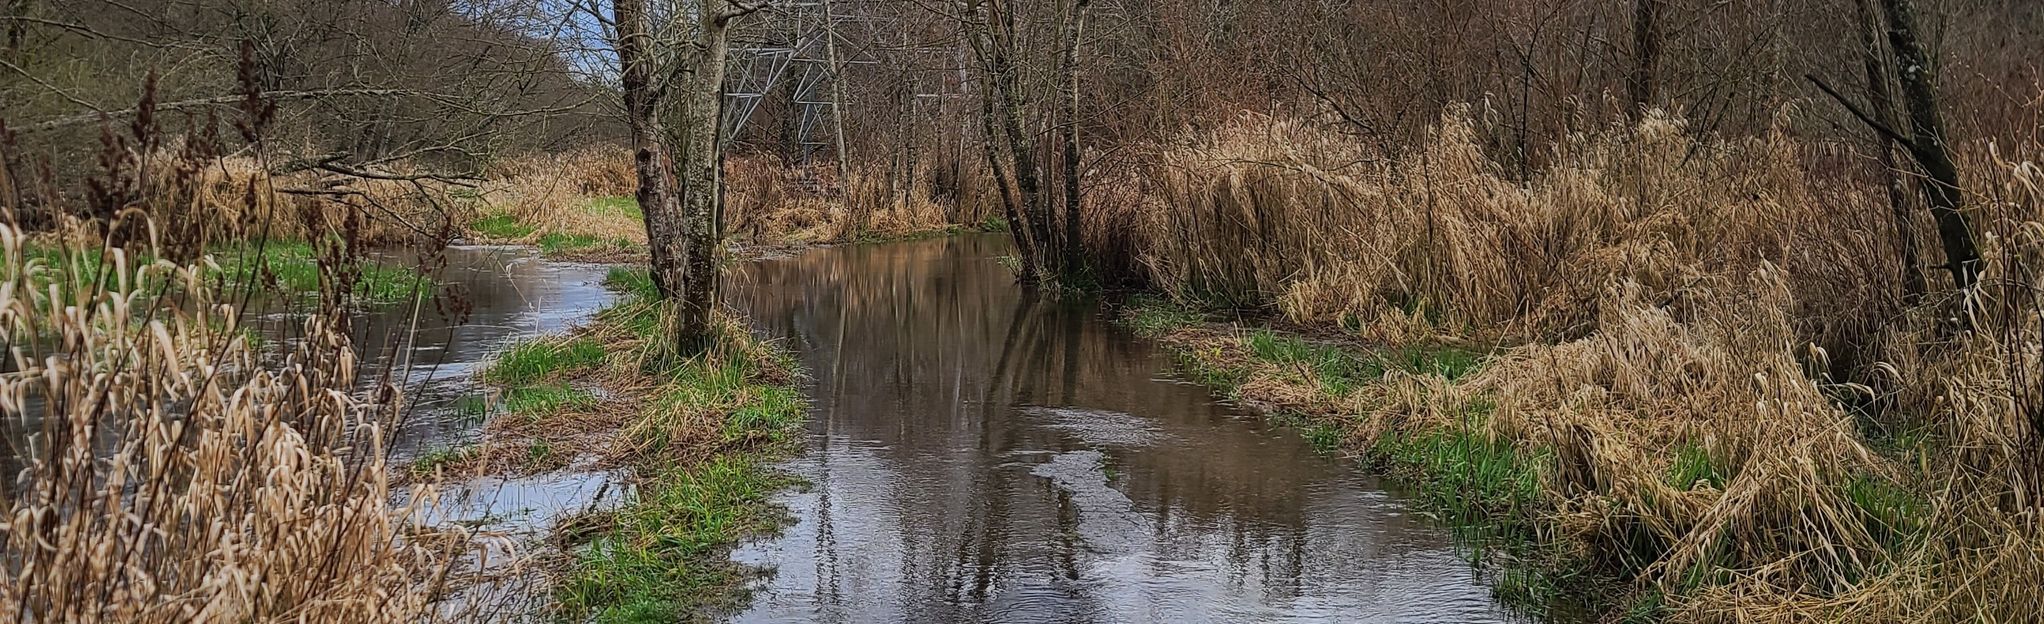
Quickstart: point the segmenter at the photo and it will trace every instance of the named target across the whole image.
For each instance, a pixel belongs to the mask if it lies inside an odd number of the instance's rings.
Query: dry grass
[[[1378,158],[1350,139],[1301,122],[1248,118],[1213,135],[1165,150],[1152,174],[1146,255],[1153,276],[1169,290],[1242,307],[1274,304],[1295,321],[1326,321],[1352,316],[1376,327],[1408,329],[1415,318],[1461,333],[1553,336],[1579,334],[1593,326],[1606,285],[1615,280],[1635,282],[1651,296],[1670,301],[1718,276],[1744,274],[1767,262],[1786,269],[1806,310],[1819,310],[1839,300],[1865,301],[1891,281],[1876,268],[1890,266],[1887,244],[1869,232],[1870,199],[1825,183],[1800,165],[1805,149],[1783,134],[1738,141],[1696,139],[1679,120],[1655,115],[1633,128],[1615,126],[1555,147],[1554,166],[1522,184],[1509,178],[1478,147],[1476,123],[1460,110],[1445,117],[1422,150],[1395,158]],[[1871,276],[1822,268],[1865,267]]]
[[[898,172],[892,186],[885,166],[856,167],[850,180],[837,181],[835,169],[825,164],[801,170],[770,156],[731,156],[726,165],[726,238],[743,247],[775,248],[872,239],[890,239],[943,229],[956,223],[977,223],[986,213],[972,184],[950,180],[925,162],[911,174]],[[642,258],[646,238],[642,213],[633,198],[636,182],[629,153],[615,147],[517,159],[492,172],[492,180],[484,184],[468,229],[474,238],[541,245],[552,257],[591,261],[628,261]],[[961,196],[973,209],[960,208]]]
[[[22,230],[0,224],[0,329],[14,349],[0,384],[11,441],[4,536],[8,564],[0,567],[0,617],[25,621],[214,622],[278,621],[409,622],[431,619],[459,540],[437,548],[402,536],[410,509],[394,508],[380,450],[382,406],[360,403],[351,392],[356,356],[328,319],[314,317],[282,366],[263,364],[236,326],[236,311],[216,300],[203,268],[160,261],[145,264],[118,248],[102,263],[77,250],[30,255]],[[104,280],[52,280],[50,271],[89,267]],[[60,225],[75,234],[81,224]]]
[[[2015,155],[1976,148],[1966,166],[1993,276],[1968,304],[1942,296],[1905,310],[1897,294],[1897,254],[1884,202],[1825,168],[1840,157],[1833,147],[1805,145],[1782,133],[1744,140],[1700,139],[1678,120],[1657,115],[1557,145],[1552,167],[1517,182],[1482,154],[1467,116],[1451,113],[1420,152],[1384,159],[1301,122],[1254,119],[1161,153],[1138,247],[1155,281],[1180,297],[1236,307],[1274,307],[1295,323],[1348,326],[1369,344],[1405,345],[1452,339],[1513,345],[1461,380],[1394,372],[1338,398],[1272,366],[1248,367],[1240,392],[1337,423],[1355,447],[1369,450],[1388,437],[1474,426],[1480,435],[1542,460],[1536,521],[1543,537],[1665,599],[1663,614],[1676,621],[2026,621],[2044,598],[2034,581],[2044,570],[2039,468],[2044,468],[2044,381],[2035,316],[2043,308],[2044,200],[2034,147]],[[1240,360],[1239,349],[1222,339],[1205,359]],[[1325,415],[1331,398],[1348,404]]]
[[[755,244],[783,241],[834,242],[865,238],[888,239],[939,229],[960,222],[962,212],[953,196],[938,193],[933,167],[920,163],[913,173],[898,174],[891,186],[886,168],[875,164],[852,167],[849,179],[838,180],[835,169],[824,164],[804,170],[791,167],[768,155],[733,158],[727,164],[729,232],[733,238]]]

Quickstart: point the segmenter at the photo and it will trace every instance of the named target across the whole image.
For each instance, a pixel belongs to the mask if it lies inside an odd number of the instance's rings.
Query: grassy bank
[[[1888,204],[1827,164],[1828,152],[1785,133],[1732,140],[1693,131],[1680,119],[1654,113],[1554,145],[1546,167],[1512,172],[1476,143],[1482,122],[1451,111],[1420,144],[1389,155],[1309,123],[1255,118],[1171,145],[1116,229],[1088,239],[1120,242],[1146,283],[1184,304],[1254,312],[1259,324],[1214,324],[1189,306],[1137,305],[1128,321],[1176,348],[1192,376],[1299,420],[1314,439],[1352,451],[1405,478],[1443,515],[1518,535],[1555,568],[1617,580],[1626,598],[1598,606],[1598,616],[1694,622],[2026,621],[2043,594],[2028,580],[2044,573],[2044,523],[2038,522],[2044,434],[2035,316],[2044,306],[2044,195],[2037,192],[2036,145],[1964,147],[1968,202],[1985,245],[1980,286],[1960,294],[1936,283],[1920,298],[1904,294],[1900,246]],[[1536,596],[1568,583],[1513,572],[1500,591]]]
[[[1486,423],[1496,405],[1482,397],[1447,407],[1457,417],[1418,427],[1393,427],[1371,408],[1397,393],[1425,397],[1425,387],[1453,383],[1478,370],[1489,354],[1466,346],[1439,344],[1394,346],[1368,343],[1333,328],[1273,328],[1260,321],[1231,320],[1156,296],[1137,295],[1119,307],[1117,321],[1169,349],[1184,375],[1223,394],[1229,399],[1292,426],[1322,451],[1351,454],[1398,481],[1426,512],[1441,518],[1464,537],[1469,555],[1487,565],[1498,597],[1525,611],[1538,614],[1573,613],[1611,605],[1585,604],[1608,600],[1586,594],[1611,582],[1583,573],[1586,561],[1543,540],[1546,507],[1540,490],[1542,473],[1554,464],[1551,449],[1522,449],[1486,434]]]
[[[705,355],[675,358],[661,338],[670,334],[671,312],[653,294],[643,270],[615,269],[608,282],[626,295],[586,326],[565,335],[540,338],[507,348],[481,375],[496,391],[483,444],[432,452],[416,461],[411,470],[419,476],[445,470],[527,475],[580,463],[623,471],[633,486],[632,494],[616,509],[595,511],[562,522],[555,537],[568,556],[556,579],[555,604],[564,620],[603,622],[674,622],[737,599],[745,571],[726,560],[726,551],[741,538],[777,529],[783,518],[768,496],[792,483],[769,466],[773,458],[792,449],[807,405],[796,389],[796,366],[784,352],[753,337],[737,319],[722,318],[718,345]]]

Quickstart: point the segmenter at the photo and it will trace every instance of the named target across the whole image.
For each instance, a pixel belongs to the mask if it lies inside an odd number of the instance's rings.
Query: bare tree
[[[1063,160],[1065,226],[1062,272],[1068,274],[1083,270],[1085,256],[1081,237],[1082,161],[1079,126],[1081,96],[1080,87],[1080,47],[1086,21],[1089,0],[1075,0],[1069,21],[1062,73],[1067,98],[1062,122],[1064,147]]]
[[[1926,291],[1904,178],[1900,174],[1895,156],[1896,141],[1888,136],[1877,133],[1878,159],[1896,230],[1900,254],[1904,301],[1913,303]],[[1891,128],[1896,126],[1893,96],[1890,87],[1891,76],[1887,67],[1889,55],[1881,36],[1881,23],[1871,4],[1873,0],[1856,0],[1855,5],[1860,31],[1870,111],[1875,121]]]
[[[1978,273],[1979,253],[1967,217],[1962,210],[1963,199],[1956,165],[1947,147],[1946,131],[1937,94],[1935,70],[1918,34],[1914,8],[1912,0],[1881,0],[1888,23],[1888,37],[1897,61],[1896,70],[1908,115],[1911,137],[1903,141],[1928,178],[1924,187],[1944,250],[1947,264],[1956,288],[1963,290],[1973,285]]]
[[[1637,115],[1655,104],[1658,88],[1661,39],[1658,13],[1661,0],[1635,0],[1633,29],[1634,51],[1634,65],[1628,86],[1632,107],[1631,113]]]
[[[618,31],[617,51],[628,117],[632,130],[640,200],[651,250],[650,273],[659,294],[677,304],[678,326],[674,340],[678,354],[696,354],[711,345],[711,315],[715,307],[723,224],[722,159],[722,115],[731,30],[737,20],[764,7],[730,0],[673,5],[667,38],[652,36],[648,0],[616,0],[612,8]]]

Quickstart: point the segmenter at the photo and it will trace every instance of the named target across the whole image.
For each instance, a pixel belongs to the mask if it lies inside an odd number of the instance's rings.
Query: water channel
[[[969,236],[917,242],[834,247],[736,268],[726,298],[798,354],[812,378],[808,450],[786,466],[811,484],[781,497],[796,519],[780,536],[742,546],[733,559],[772,569],[736,622],[1511,622],[1441,527],[1418,514],[1350,461],[1319,454],[1300,436],[1217,400],[1207,389],[1172,379],[1169,357],[1106,320],[1097,304],[1043,296],[1018,288],[998,258],[1010,248],[1000,236]]]

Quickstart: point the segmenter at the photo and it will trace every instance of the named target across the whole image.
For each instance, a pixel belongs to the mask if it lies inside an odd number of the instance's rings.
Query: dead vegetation
[[[1986,275],[1979,290],[1906,305],[1899,292],[1898,249],[1885,204],[1823,168],[1840,152],[1775,133],[1742,141],[1702,137],[1664,114],[1571,139],[1555,148],[1550,166],[1524,182],[1511,180],[1474,142],[1471,115],[1460,111],[1445,116],[1421,151],[1374,161],[1347,140],[1292,121],[1246,118],[1216,134],[1163,149],[1139,243],[1151,277],[1183,300],[1224,307],[1274,309],[1290,322],[1346,329],[1353,343],[1383,350],[1449,344],[1499,345],[1476,371],[1457,377],[1387,368],[1358,389],[1330,392],[1321,375],[1285,358],[1258,358],[1250,336],[1206,329],[1167,335],[1198,366],[1244,395],[1335,428],[1350,447],[1386,457],[1388,445],[1445,432],[1495,441],[1538,468],[1538,508],[1514,509],[1545,542],[1636,584],[1633,607],[1680,621],[2022,621],[2040,599],[2031,580],[2044,572],[2044,534],[2038,533],[2038,370],[2036,314],[2044,196],[2032,146],[1975,146],[1969,199],[1986,228]]]
[[[776,249],[865,240],[890,240],[987,221],[984,192],[946,180],[952,186],[939,189],[940,176],[925,162],[914,175],[891,174],[883,167],[853,167],[851,179],[840,181],[830,167],[793,168],[770,154],[730,157],[725,166],[727,185],[725,241],[741,249]],[[630,154],[619,148],[604,147],[515,159],[491,171],[491,180],[481,183],[465,213],[468,235],[482,240],[539,245],[551,258],[618,263],[644,261],[646,250],[645,218],[636,201]]]

